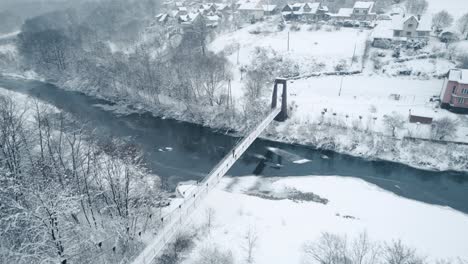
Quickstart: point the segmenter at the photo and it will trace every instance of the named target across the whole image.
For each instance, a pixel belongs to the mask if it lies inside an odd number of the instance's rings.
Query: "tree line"
[[[99,140],[95,133],[66,115],[52,110],[38,101],[29,101],[26,105],[15,102],[11,97],[4,96],[0,98],[0,186],[0,259],[0,263],[112,263],[128,260],[144,246],[139,238],[145,232],[157,230],[159,225],[158,214],[163,196],[158,178],[149,177],[142,163],[141,154],[136,146],[125,142],[112,139],[105,141]]]

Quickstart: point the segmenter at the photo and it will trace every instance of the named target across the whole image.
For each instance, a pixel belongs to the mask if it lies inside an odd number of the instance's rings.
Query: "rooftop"
[[[353,12],[353,8],[340,8],[337,14],[335,14],[335,16],[344,17],[350,17]]]
[[[449,71],[449,81],[454,81],[463,84],[468,84],[468,69],[453,69]]]
[[[409,20],[410,19],[414,19],[418,21],[417,31],[431,31],[431,18],[428,16],[423,16],[418,19],[418,17],[414,15],[410,15],[404,16],[400,15],[396,15],[392,17],[393,30],[402,30],[405,22]]]
[[[362,1],[359,1],[355,2],[355,3],[353,8],[366,9],[371,9],[373,7],[374,3],[375,2],[366,2]]]

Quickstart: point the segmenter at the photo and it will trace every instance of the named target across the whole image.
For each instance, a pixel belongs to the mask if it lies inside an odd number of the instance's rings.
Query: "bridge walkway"
[[[219,183],[221,179],[233,165],[242,155],[247,149],[275,118],[281,113],[281,107],[274,107],[264,119],[254,128],[237,144],[225,156],[199,184],[196,190],[180,204],[178,208],[164,216],[161,220],[163,224],[159,232],[153,240],[132,263],[135,264],[151,264],[163,251],[165,245],[173,240],[182,227],[186,225],[191,220],[190,216],[197,208],[210,191]]]

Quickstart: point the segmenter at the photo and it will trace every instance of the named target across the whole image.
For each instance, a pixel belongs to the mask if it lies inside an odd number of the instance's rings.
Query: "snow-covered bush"
[[[234,263],[234,259],[231,251],[224,251],[220,249],[216,246],[210,246],[208,247],[202,248],[198,254],[199,255],[197,259],[192,263],[196,264],[232,264]]]
[[[296,24],[292,24],[290,27],[290,30],[293,31],[299,31],[301,30],[301,26],[299,24],[295,23]]]
[[[458,67],[464,69],[468,69],[468,53],[463,54],[458,56],[458,60],[459,62]]]
[[[334,70],[338,72],[343,72],[349,69],[347,68],[349,67],[347,61],[343,59],[342,59],[334,66]]]
[[[396,112],[393,112],[389,115],[384,115],[383,120],[386,127],[391,133],[394,138],[398,129],[402,129],[404,127],[405,121],[404,116],[401,115]]]
[[[437,140],[444,140],[452,137],[456,135],[457,127],[457,121],[448,117],[442,117],[444,118],[434,120],[431,127],[432,137]]]

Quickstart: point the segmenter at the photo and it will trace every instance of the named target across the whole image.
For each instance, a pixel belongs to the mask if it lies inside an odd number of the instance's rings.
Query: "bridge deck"
[[[238,159],[282,110],[278,107],[271,110],[264,120],[253,129],[237,144],[233,148],[213,169],[204,179],[199,185],[196,191],[190,197],[186,197],[183,203],[175,210],[163,217],[163,227],[159,230],[159,234],[154,239],[133,262],[133,264],[148,264],[153,262],[162,252],[166,244],[172,240],[180,229],[190,221],[190,216],[201,203],[206,196],[217,184]]]

